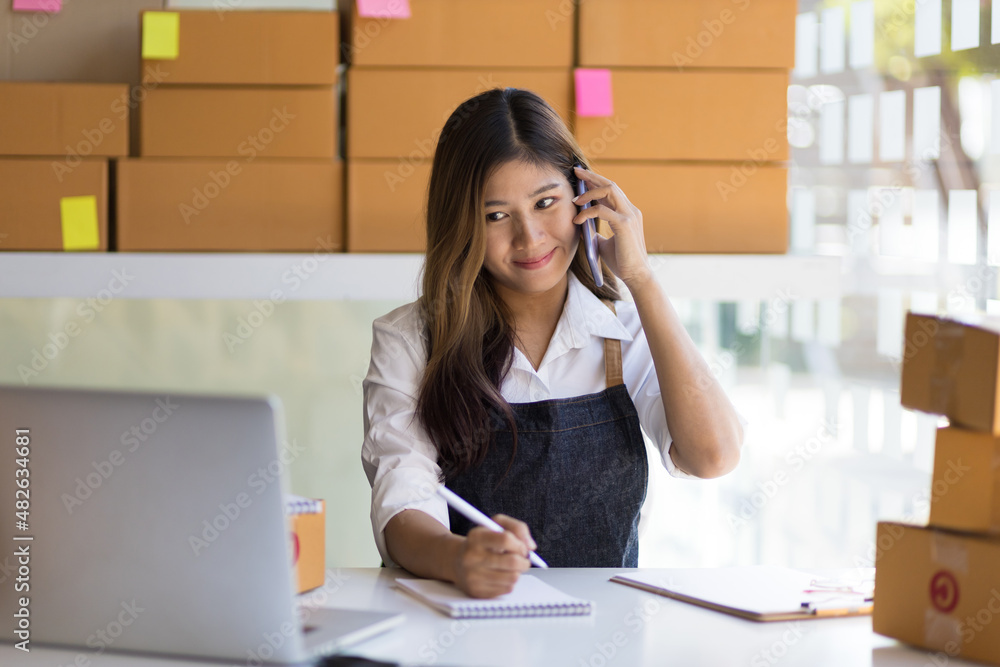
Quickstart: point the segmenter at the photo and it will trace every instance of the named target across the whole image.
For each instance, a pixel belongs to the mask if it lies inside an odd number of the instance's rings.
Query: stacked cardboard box
[[[491,88],[508,86],[531,89],[547,100],[567,122],[571,122],[574,4],[560,0],[410,0],[410,18],[365,17],[357,15],[353,2],[342,2],[345,53],[351,60],[346,86],[347,202],[347,248],[354,252],[423,251],[425,247],[425,205],[431,165],[438,137],[446,119],[462,101]]]
[[[222,14],[226,14],[237,11],[256,10],[309,10],[332,11],[336,9],[337,0],[166,0],[166,9],[185,9],[212,10]]]
[[[0,82],[0,128],[5,128],[0,134],[0,250],[108,250],[108,180],[109,158],[126,156],[128,152],[129,109],[127,103],[128,89],[126,85],[101,84]]]
[[[580,5],[579,36],[579,66],[586,78],[578,78],[578,116],[575,123],[576,137],[599,171],[611,179],[643,210],[647,248],[652,252],[783,252],[787,249],[786,162],[788,158],[786,89],[794,57],[795,0],[775,0],[763,3],[735,3],[730,0],[679,2],[672,0],[590,0]],[[587,99],[596,99],[596,109],[586,109]]]
[[[308,251],[343,248],[343,168],[337,154],[338,15],[331,12],[231,12],[222,17],[216,11],[143,12],[143,70],[155,68],[161,84],[148,90],[140,104],[139,159],[121,162],[117,177],[118,247],[122,250]]]
[[[0,78],[18,81],[50,81],[139,84],[139,70],[136,64],[139,53],[139,24],[137,17],[141,11],[162,8],[164,0],[116,0],[86,1],[66,0],[60,3],[57,12],[30,12],[15,10],[12,2],[0,2],[0,27],[4,28],[4,42],[0,50]]]
[[[885,522],[878,525],[874,631],[941,653],[941,661],[956,656],[1000,665],[1000,504],[1000,390],[1000,319],[978,315],[959,320],[911,313],[907,315],[900,401],[906,407],[949,417],[950,427],[939,429],[936,440],[929,525],[925,527]]]

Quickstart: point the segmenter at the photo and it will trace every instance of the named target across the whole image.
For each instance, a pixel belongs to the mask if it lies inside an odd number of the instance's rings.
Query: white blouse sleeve
[[[619,302],[615,305],[619,310],[620,319],[633,336],[633,341],[627,342],[623,341],[623,374],[637,411],[642,429],[647,436],[659,450],[664,467],[671,476],[679,478],[696,479],[698,478],[678,468],[669,455],[672,441],[664,410],[659,381],[645,334],[633,304]],[[745,428],[749,422],[737,411],[737,417]]]
[[[664,467],[671,476],[681,478],[695,478],[676,466],[669,455],[672,441],[664,410],[658,378],[642,325],[632,326],[632,322],[624,322],[633,334],[633,340],[627,343],[623,340],[623,367],[626,383],[636,408],[642,430],[659,451]],[[635,318],[637,324],[638,318],[636,313]]]
[[[364,441],[362,449],[362,463],[372,489],[371,518],[375,541],[379,552],[387,566],[395,565],[388,555],[384,537],[384,528],[391,518],[405,509],[418,509],[432,516],[448,528],[449,518],[446,502],[436,492],[441,471],[437,463],[437,451],[415,413],[419,384],[425,365],[425,355],[418,350],[422,345],[418,337],[412,341],[387,317],[374,322],[371,360],[368,373],[363,383],[364,403]]]

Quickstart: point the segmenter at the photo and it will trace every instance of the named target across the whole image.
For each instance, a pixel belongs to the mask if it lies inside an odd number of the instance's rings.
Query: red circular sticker
[[[293,542],[293,564],[297,563],[299,559],[300,549],[300,544],[299,539],[297,534],[293,532],[291,535]]]
[[[930,585],[930,595],[933,606],[939,611],[943,613],[949,613],[955,609],[959,600],[959,587],[956,578],[949,572],[945,570],[941,570],[932,577]]]

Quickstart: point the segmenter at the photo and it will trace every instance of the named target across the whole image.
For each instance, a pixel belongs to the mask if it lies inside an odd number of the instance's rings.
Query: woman
[[[361,457],[372,488],[372,521],[377,545],[385,563],[399,565],[420,576],[451,581],[472,597],[491,597],[509,592],[528,565],[529,548],[554,566],[631,567],[637,566],[637,523],[647,484],[647,462],[642,431],[659,447],[665,469],[676,476],[716,477],[736,467],[742,440],[742,423],[680,322],[648,265],[640,212],[611,180],[573,164],[585,164],[581,149],[558,115],[540,97],[528,91],[508,88],[490,90],[460,104],[443,127],[433,162],[427,209],[427,251],[421,298],[375,321],[371,365],[365,381],[365,439]],[[598,239],[604,286],[597,288],[580,242],[579,226],[590,216],[608,221],[614,236]],[[503,534],[476,527],[448,507],[434,489],[442,482],[505,527]],[[635,304],[620,300],[615,277],[629,290]],[[574,180],[583,178],[590,191],[574,199]],[[591,202],[586,214],[576,207]]]

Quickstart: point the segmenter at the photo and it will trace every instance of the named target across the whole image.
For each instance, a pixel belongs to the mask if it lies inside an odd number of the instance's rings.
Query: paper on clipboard
[[[870,615],[872,608],[870,591],[855,593],[817,584],[818,576],[801,571],[771,566],[746,566],[742,567],[651,570],[621,573],[612,577],[611,581],[634,587],[671,598],[754,621],[773,621],[811,619],[838,616]],[[860,584],[866,583],[868,576],[858,577]],[[874,580],[874,568],[869,579]]]

